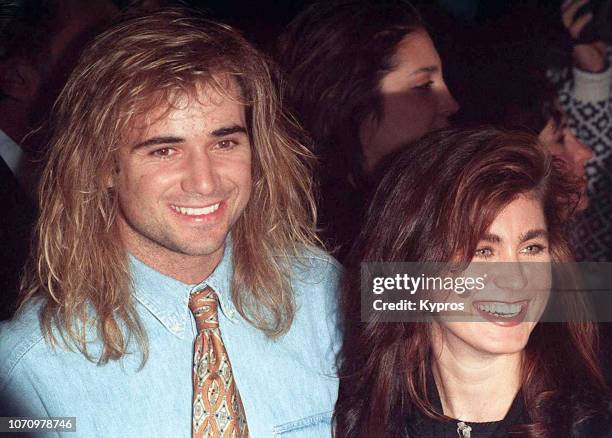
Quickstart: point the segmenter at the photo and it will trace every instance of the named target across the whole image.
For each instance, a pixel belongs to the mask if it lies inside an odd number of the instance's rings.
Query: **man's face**
[[[164,258],[176,259],[197,258],[214,265],[221,259],[226,236],[247,205],[251,189],[251,147],[246,130],[244,106],[234,100],[203,85],[196,96],[178,98],[172,109],[165,105],[154,108],[144,117],[139,118],[127,134],[118,154],[118,171],[110,183],[118,193],[120,207],[119,226],[122,238],[129,252],[149,262]],[[233,83],[228,94],[238,96],[237,87]]]

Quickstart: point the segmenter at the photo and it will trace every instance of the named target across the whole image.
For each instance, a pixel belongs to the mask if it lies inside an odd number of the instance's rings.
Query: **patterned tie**
[[[229,358],[220,334],[218,318],[218,297],[211,288],[206,288],[191,295],[189,306],[195,317],[198,333],[194,348],[193,381],[194,394],[193,401],[193,437],[212,438],[248,438],[248,428],[244,409],[233,375]]]

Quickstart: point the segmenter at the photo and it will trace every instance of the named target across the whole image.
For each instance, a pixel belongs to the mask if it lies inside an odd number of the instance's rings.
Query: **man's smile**
[[[187,207],[183,206],[171,205],[171,208],[176,212],[184,215],[191,216],[197,216],[208,215],[213,213],[219,209],[221,202],[220,202],[204,207]]]

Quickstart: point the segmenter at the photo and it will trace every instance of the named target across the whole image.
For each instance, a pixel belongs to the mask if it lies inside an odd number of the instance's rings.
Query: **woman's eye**
[[[565,138],[566,138],[565,134],[563,134],[558,137],[557,142],[562,145],[565,145]]]
[[[476,250],[474,256],[479,258],[483,258],[485,259],[491,257],[493,254],[493,252],[491,248],[480,248]]]
[[[431,80],[416,86],[413,88],[420,90],[429,90],[432,86],[434,82]]]
[[[533,244],[526,247],[522,250],[523,253],[531,255],[536,255],[542,253],[546,248],[545,246],[538,244]]]

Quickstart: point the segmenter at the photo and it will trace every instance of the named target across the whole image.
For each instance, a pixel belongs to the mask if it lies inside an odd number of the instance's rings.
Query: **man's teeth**
[[[210,214],[216,211],[219,207],[221,203],[217,203],[210,206],[199,208],[192,208],[186,207],[172,206],[173,209],[178,212],[185,215],[194,215],[192,216]]]
[[[479,310],[485,312],[498,316],[510,318],[515,316],[519,314],[525,304],[513,303],[491,302],[489,303],[479,303],[477,306]]]

